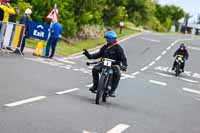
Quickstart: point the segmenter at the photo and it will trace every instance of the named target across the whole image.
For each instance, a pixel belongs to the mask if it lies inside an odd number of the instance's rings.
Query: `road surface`
[[[107,103],[96,105],[94,100],[95,96],[88,91],[89,86],[91,86],[91,67],[88,68],[85,64],[87,59],[79,55],[67,58],[61,57],[52,60],[29,56],[28,54],[23,57],[10,54],[0,54],[0,60],[1,64],[0,75],[0,132],[3,133],[123,133],[200,133],[200,68],[199,70],[200,39],[191,36],[167,34],[142,33],[130,37],[121,41],[120,44],[124,49],[128,59],[128,71],[124,73],[116,94],[116,98],[110,98]],[[178,78],[174,76],[171,67],[174,60],[172,56],[174,52],[183,41],[187,45],[190,55],[190,57],[186,64],[185,73]]]

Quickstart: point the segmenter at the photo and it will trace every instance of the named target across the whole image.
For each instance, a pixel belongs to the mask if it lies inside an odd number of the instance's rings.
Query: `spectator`
[[[24,11],[26,12],[24,14],[20,19],[20,24],[23,24],[25,27],[25,33],[23,37],[20,50],[18,48],[13,52],[15,53],[24,55],[23,51],[25,47],[26,39],[27,38],[29,37],[29,29],[28,25],[29,21],[29,17],[32,13],[32,10],[28,8]]]
[[[52,23],[53,22],[50,29],[50,37],[47,43],[45,57],[48,58],[53,58],[55,53],[57,43],[60,37],[61,37],[62,29],[61,25],[58,23],[57,19],[52,19]],[[51,53],[49,57],[49,52],[51,46]]]
[[[10,14],[9,17],[9,22],[11,22],[16,23],[16,19],[20,12],[20,9],[17,7],[14,8],[16,14]]]
[[[9,15],[12,14],[14,15],[15,13],[16,15],[15,11],[11,6],[8,0],[4,2],[0,5],[0,21],[8,22],[9,20]]]

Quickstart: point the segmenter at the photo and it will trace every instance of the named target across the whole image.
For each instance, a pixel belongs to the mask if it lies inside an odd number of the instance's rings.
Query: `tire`
[[[176,67],[175,75],[176,77],[179,76],[180,72],[180,68],[178,64]]]
[[[99,82],[98,86],[97,91],[95,102],[97,104],[99,104],[101,100],[104,93],[105,87],[106,76],[102,74],[100,79]]]
[[[102,97],[102,101],[105,102],[107,101],[107,97],[108,93],[106,92],[105,91]]]

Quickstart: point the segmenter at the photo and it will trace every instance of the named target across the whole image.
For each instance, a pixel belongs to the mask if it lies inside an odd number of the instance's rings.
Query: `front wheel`
[[[175,75],[176,77],[179,76],[180,72],[180,68],[179,65],[177,65],[175,71]]]
[[[102,99],[103,94],[106,94],[104,93],[106,81],[106,76],[102,74],[98,84],[97,92],[96,97],[95,103],[98,104],[99,104]]]

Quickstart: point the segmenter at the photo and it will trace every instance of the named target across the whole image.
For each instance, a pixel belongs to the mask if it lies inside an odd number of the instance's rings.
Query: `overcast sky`
[[[157,0],[162,4],[174,4],[179,6],[184,9],[184,10],[192,15],[193,15],[193,16],[192,20],[189,21],[195,21],[193,20],[197,18],[197,14],[199,13],[200,15],[200,0]]]

